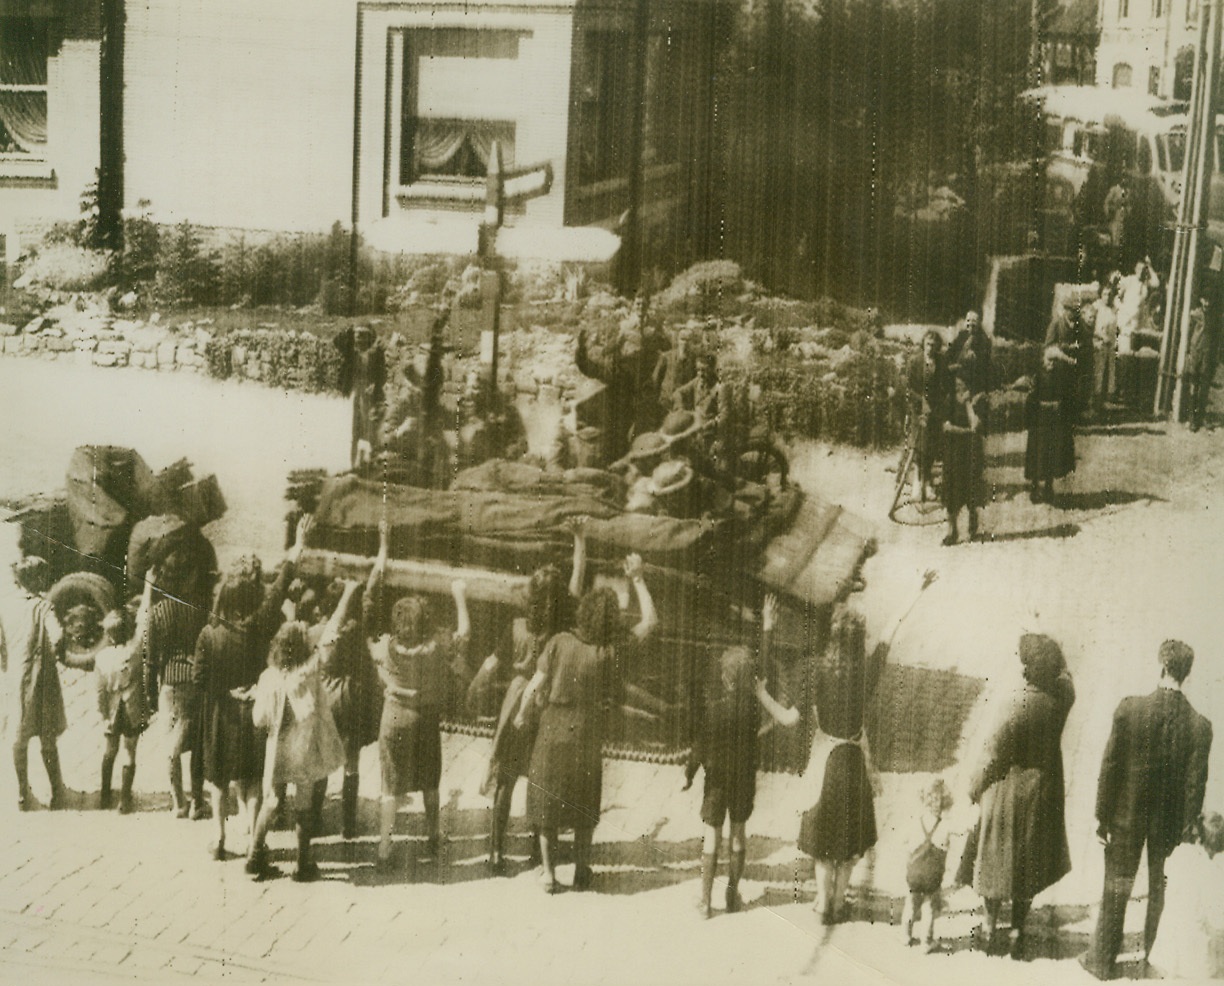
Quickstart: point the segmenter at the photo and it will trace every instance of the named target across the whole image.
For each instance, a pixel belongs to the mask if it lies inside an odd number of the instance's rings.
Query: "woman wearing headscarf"
[[[1034,897],[1069,873],[1070,863],[1065,824],[1065,799],[1061,736],[1076,694],[1061,648],[1054,640],[1042,634],[1023,634],[1018,645],[1025,684],[1014,697],[971,777],[969,795],[981,808],[972,883],[984,902],[983,945],[994,954],[1008,951],[1008,941],[997,925],[1004,900],[1012,901],[1012,928],[1018,934],[1010,947],[1013,956],[1024,950],[1024,924]]]

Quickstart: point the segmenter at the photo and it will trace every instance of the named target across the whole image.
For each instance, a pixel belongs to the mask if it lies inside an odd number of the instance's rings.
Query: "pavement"
[[[386,877],[373,872],[377,761],[373,746],[362,756],[361,837],[350,844],[339,839],[338,781],[334,779],[317,854],[325,878],[306,887],[284,877],[255,884],[237,859],[211,859],[212,824],[175,819],[168,810],[164,724],[156,721],[139,745],[136,814],[123,816],[96,808],[102,738],[90,674],[62,671],[70,727],[59,743],[67,782],[74,792],[67,810],[19,813],[12,771],[0,768],[0,981],[410,982],[657,983],[767,983],[811,978],[839,983],[1094,982],[1072,959],[1087,945],[1103,868],[1092,833],[1091,796],[1112,709],[1121,695],[1151,688],[1154,647],[1167,635],[1183,636],[1203,655],[1192,679],[1191,700],[1209,714],[1224,709],[1224,678],[1213,652],[1222,633],[1216,588],[1224,541],[1224,514],[1213,509],[1224,464],[1224,431],[1191,436],[1177,428],[1130,426],[1085,433],[1068,498],[1059,508],[1026,504],[1019,475],[1022,436],[1000,436],[987,447],[996,499],[984,513],[985,542],[943,550],[936,527],[880,526],[881,549],[863,570],[867,589],[856,598],[874,639],[885,639],[899,609],[908,614],[893,642],[871,729],[882,774],[876,805],[881,841],[855,871],[851,922],[825,930],[812,912],[811,862],[793,846],[800,812],[814,799],[802,776],[762,773],[750,833],[744,913],[703,920],[695,913],[700,853],[700,783],[685,793],[680,767],[621,761],[606,762],[603,817],[596,832],[594,891],[546,896],[528,865],[522,784],[514,804],[509,876],[487,876],[488,801],[479,794],[489,740],[451,733],[444,736],[443,827],[448,839],[437,861],[424,860],[420,800],[409,800],[396,825],[404,866]],[[1021,962],[986,957],[969,947],[979,903],[967,889],[949,893],[937,955],[906,948],[898,929],[916,789],[935,772],[946,773],[956,791],[1001,695],[1014,685],[1017,630],[1042,628],[1064,642],[1080,696],[1064,734],[1073,873],[1035,902],[1032,946]],[[795,472],[862,516],[884,517],[891,491],[886,457],[810,446],[796,455]],[[18,667],[0,677],[0,721],[13,715]],[[271,847],[286,873],[291,865],[291,832],[273,832]],[[248,532],[254,523],[238,491],[227,530]],[[35,795],[45,802],[49,793],[35,744],[30,759]],[[1207,804],[1222,803],[1218,743]],[[1130,907],[1128,946],[1134,948],[1143,907]],[[939,576],[909,611],[924,570]],[[0,598],[0,617],[9,628],[14,600]],[[229,849],[244,852],[243,837],[231,829]],[[558,877],[568,885],[574,868],[563,858]],[[269,462],[265,487],[283,463]],[[241,541],[218,545],[233,554]]]

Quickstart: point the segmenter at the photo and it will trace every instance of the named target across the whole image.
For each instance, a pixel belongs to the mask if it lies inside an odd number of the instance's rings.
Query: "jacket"
[[[1113,840],[1136,845],[1146,841],[1149,855],[1167,856],[1181,841],[1186,826],[1196,821],[1201,812],[1207,777],[1212,728],[1208,719],[1197,713],[1179,690],[1162,687],[1147,695],[1124,698],[1115,711],[1111,733],[1104,754],[1098,784],[1096,818]]]

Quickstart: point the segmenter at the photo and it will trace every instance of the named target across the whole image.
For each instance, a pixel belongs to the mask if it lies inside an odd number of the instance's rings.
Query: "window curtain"
[[[426,172],[444,170],[466,142],[487,168],[494,139],[501,143],[503,164],[509,166],[513,161],[513,131],[511,126],[503,123],[467,120],[442,120],[424,118],[417,120],[414,138],[419,170]]]
[[[47,140],[47,92],[43,91],[5,89],[4,86],[47,86],[47,65],[45,45],[36,43],[37,39],[24,36],[9,25],[0,24],[0,122],[15,144],[25,152],[35,152],[44,148]]]

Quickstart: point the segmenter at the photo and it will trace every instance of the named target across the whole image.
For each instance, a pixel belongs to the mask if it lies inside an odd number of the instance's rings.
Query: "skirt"
[[[221,789],[232,782],[259,783],[264,775],[266,736],[263,731],[256,728],[251,717],[251,704],[228,695],[206,700],[203,715],[202,739],[204,775],[206,782]]]
[[[600,716],[595,712],[579,707],[550,705],[543,711],[530,762],[527,801],[527,815],[533,827],[543,830],[570,829],[593,829],[598,823],[601,808],[602,772]]]
[[[379,734],[379,751],[383,795],[399,797],[409,792],[437,790],[440,784],[441,770],[441,742],[439,713],[436,708],[408,708],[394,701],[385,701],[383,709]]]
[[[819,801],[804,817],[797,844],[799,849],[815,859],[831,862],[846,862],[857,858],[877,842],[877,833],[871,783],[862,749],[856,743],[842,742],[830,751],[824,773]]]

